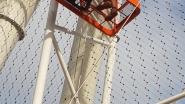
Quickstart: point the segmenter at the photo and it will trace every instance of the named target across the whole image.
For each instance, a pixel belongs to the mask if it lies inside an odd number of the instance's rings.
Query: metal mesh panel
[[[179,93],[183,91],[185,87],[185,62],[184,58],[185,52],[184,48],[185,32],[185,2],[182,0],[175,0],[171,1],[167,0],[142,0],[142,7],[141,14],[133,21],[120,31],[120,40],[116,48],[117,52],[116,55],[115,70],[112,84],[113,84],[111,96],[111,104],[153,104],[163,99]],[[18,42],[15,48],[11,53],[0,74],[0,103],[5,104],[28,104],[32,103],[33,94],[34,92],[39,62],[43,37],[44,39],[44,30],[47,18],[46,19],[50,0],[41,0],[41,1],[38,7],[26,28],[26,36],[23,41]],[[64,80],[64,76],[53,49],[51,56],[50,64],[48,69],[47,82],[44,94],[43,103],[46,104],[59,104]],[[99,60],[101,63],[100,72],[92,71],[93,74],[97,74],[97,77],[91,77],[97,79],[96,88],[96,93],[94,98],[85,97],[95,104],[101,104],[103,89],[103,84],[107,60],[107,48],[102,45],[103,53],[99,59],[92,58],[94,61],[93,67]],[[78,17],[60,5],[59,7],[56,24],[63,26],[70,30],[75,30],[77,25]],[[57,39],[64,56],[66,63],[69,61],[70,54],[74,37],[74,36],[69,33],[55,30],[55,35]],[[179,101],[178,104],[184,104],[184,101]],[[0,50],[0,53],[4,52],[6,50]],[[89,90],[87,94],[91,94]],[[91,44],[97,44],[96,42]]]
[[[1,0],[0,3],[0,40],[1,41],[0,46],[0,59],[1,57],[0,64],[0,70],[1,70],[5,63],[5,61],[9,55],[9,54],[14,47],[18,40],[22,40],[23,39],[25,34],[24,33],[24,28],[26,25],[32,14],[35,9],[35,6],[38,4],[39,0],[26,1],[18,0]]]

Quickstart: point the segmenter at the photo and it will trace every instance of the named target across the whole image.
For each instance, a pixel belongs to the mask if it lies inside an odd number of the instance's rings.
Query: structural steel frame
[[[55,22],[57,14],[58,4],[55,0],[51,0],[49,10],[47,22],[46,27],[45,37],[43,41],[43,44],[41,56],[39,68],[37,78],[36,86],[33,99],[33,104],[42,104],[42,102],[44,91],[46,81],[48,65],[49,65],[50,55],[50,54],[52,47],[52,43],[56,51],[58,59],[64,73],[65,78],[66,78],[73,95],[75,96],[72,99],[74,98],[76,103],[79,104],[80,104],[78,97],[78,92],[76,92],[74,87],[69,73],[67,69],[67,65],[65,63],[60,49],[54,35],[54,31],[55,29],[63,31],[65,30],[64,27],[62,27],[55,25]],[[108,55],[108,65],[105,77],[104,84],[103,104],[107,104],[110,102],[110,98],[111,90],[110,88],[112,85],[111,81],[112,83],[113,70],[115,58],[115,54],[116,48],[115,50],[116,40],[118,38],[112,37],[112,40],[114,41],[108,42],[106,42],[102,40],[88,36],[82,36],[75,32],[70,32],[72,33],[88,40],[91,40],[95,42],[106,46],[109,47],[108,50],[109,54]]]
[[[52,47],[52,43],[56,51],[58,59],[64,73],[66,80],[67,78],[68,83],[73,95],[74,95],[75,102],[78,104],[80,104],[78,97],[78,92],[75,91],[70,75],[67,69],[67,65],[65,63],[60,49],[54,35],[54,29],[61,30],[61,31],[65,31],[67,30],[63,27],[62,27],[55,25],[56,16],[57,14],[58,4],[55,0],[51,0],[46,27],[45,37],[43,42],[43,46],[41,56],[37,80],[34,96],[33,100],[33,104],[42,104],[42,100],[44,91],[47,74],[48,65],[49,65],[50,54]],[[116,49],[115,49],[117,38],[112,37],[113,41],[111,42],[106,42],[102,40],[98,39],[88,36],[84,36],[79,33],[73,31],[69,32],[74,35],[74,34],[81,37],[95,42],[106,46],[108,47],[108,59],[107,68],[105,74],[104,85],[103,98],[103,104],[109,104],[110,102],[110,98],[112,83],[112,77],[113,77],[115,57]],[[158,103],[156,104],[168,104],[173,103],[185,97],[185,92],[180,93],[180,94],[173,96]]]

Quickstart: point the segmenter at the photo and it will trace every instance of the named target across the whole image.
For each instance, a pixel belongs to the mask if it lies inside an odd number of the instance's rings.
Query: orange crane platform
[[[118,33],[121,28],[125,26],[137,16],[139,15],[141,6],[139,1],[137,0],[123,0],[123,2],[121,3],[117,2],[118,1],[116,0],[112,0],[115,1],[118,3],[115,4],[117,5],[115,11],[116,9],[116,15],[112,16],[113,17],[108,20],[106,20],[106,17],[110,15],[111,15],[111,8],[113,8],[114,7],[109,7],[109,5],[106,5],[106,2],[109,1],[111,2],[111,0],[104,0],[99,3],[100,4],[95,4],[95,0],[56,0],[58,2],[77,15],[95,27],[107,35],[112,37],[117,35],[115,34]],[[97,18],[93,17],[93,13],[94,15],[95,13]],[[117,15],[118,14],[120,15]]]

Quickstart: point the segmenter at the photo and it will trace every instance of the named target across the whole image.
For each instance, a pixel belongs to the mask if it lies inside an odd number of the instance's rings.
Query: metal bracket
[[[87,40],[93,41],[99,44],[101,44],[107,46],[111,46],[111,43],[109,42],[107,42],[103,40],[89,36],[86,36],[82,35],[79,33],[75,31],[71,31],[64,27],[62,27],[57,25],[56,24],[54,28],[58,30],[62,31],[66,33],[68,33],[72,35],[76,35],[85,39],[89,39]]]

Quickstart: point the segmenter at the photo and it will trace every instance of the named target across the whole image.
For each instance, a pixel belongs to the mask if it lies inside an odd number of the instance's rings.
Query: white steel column
[[[175,102],[183,98],[185,98],[185,91],[181,93],[171,97],[159,102],[159,103],[156,104],[170,104]]]
[[[54,28],[56,17],[58,5],[56,1],[55,0],[51,0],[50,5],[48,17],[46,27],[46,35],[44,40],[42,52],[39,68],[37,80],[35,91],[34,95],[33,104],[42,104],[42,100],[44,91],[44,88],[46,80],[48,67],[49,63],[50,53],[52,45],[52,36],[54,33]]]
[[[99,70],[100,63],[98,59],[101,57],[103,49],[103,46],[93,41],[89,41],[88,39],[84,39],[84,36],[91,37],[98,39],[102,39],[104,36],[101,32],[86,22],[81,19],[80,18],[77,24],[76,32],[74,33],[81,33],[80,36],[75,34],[75,35],[71,52],[70,59],[68,65],[69,69],[68,69],[73,83],[76,91],[78,90],[79,91],[78,93],[79,100],[81,104],[93,104],[93,99],[96,93],[95,94],[96,88],[96,83],[97,81],[95,77],[97,76],[97,73]],[[64,84],[63,91],[61,98],[61,103],[59,104],[69,104],[73,95],[70,90],[68,86],[68,82],[65,80]],[[80,85],[83,83],[83,85],[79,90]],[[89,71],[90,73],[92,69],[93,71],[89,76]],[[75,104],[75,102],[73,100],[71,104]],[[94,16],[97,18],[98,20],[98,16]],[[84,83],[82,82],[86,81],[85,80],[87,81]]]
[[[42,104],[43,92],[44,94],[44,88],[46,80],[48,67],[49,63],[50,53],[52,46],[52,36],[51,38],[52,33],[48,33],[50,34],[47,34],[44,40],[42,52],[41,58],[40,62],[39,69],[37,77],[37,81],[35,91],[33,100],[33,104]]]
[[[111,94],[112,82],[114,70],[114,66],[116,55],[116,47],[115,49],[116,45],[116,41],[117,39],[115,38],[114,37],[110,47],[108,49],[108,57],[107,68],[105,72],[104,85],[103,96],[102,100],[102,104],[110,104],[111,96],[110,96]]]
[[[94,68],[93,67],[93,63],[97,62],[98,60],[101,56],[103,48],[102,48],[101,44],[96,43],[92,41],[88,41],[82,37],[80,36],[75,35],[70,58],[68,65],[69,69],[68,69],[73,83],[76,91],[77,91],[82,82],[85,80],[88,74],[92,69],[93,68],[93,70],[98,72],[99,68],[99,61]],[[78,93],[78,96],[81,104],[92,104],[93,102],[85,97],[86,96],[93,99],[95,92],[96,84],[96,78],[95,80],[96,73],[90,73],[92,74],[88,77],[87,81]],[[83,20],[79,20],[76,31],[82,35],[87,35],[96,38],[101,39],[102,37],[102,33],[84,21]],[[70,90],[68,86],[68,82],[65,80],[63,91],[61,98],[61,103],[59,104],[69,104],[73,95]],[[77,104],[74,102],[70,103],[73,104]],[[86,92],[88,91],[89,93]],[[97,50],[98,48],[98,52]]]

